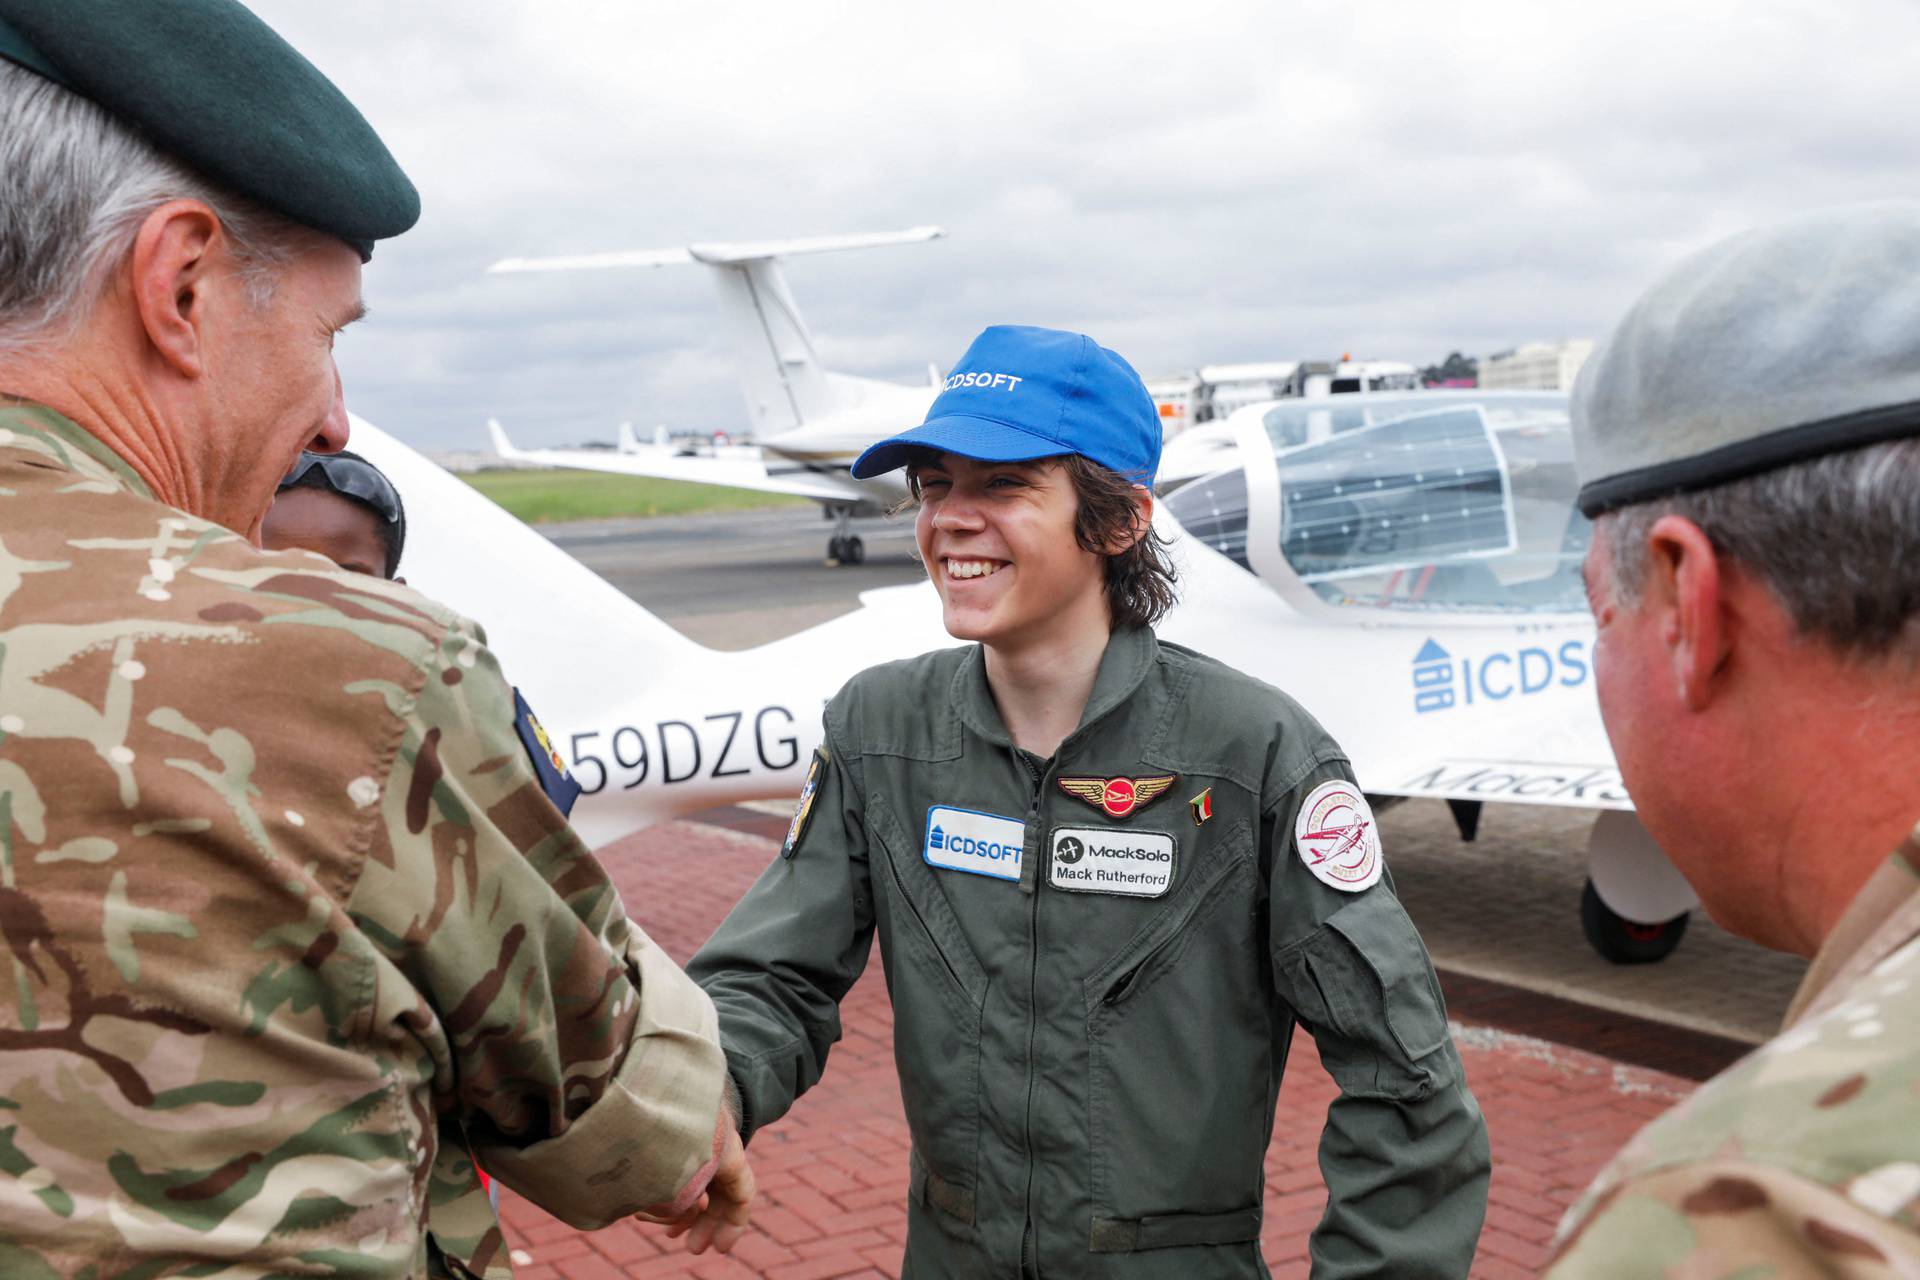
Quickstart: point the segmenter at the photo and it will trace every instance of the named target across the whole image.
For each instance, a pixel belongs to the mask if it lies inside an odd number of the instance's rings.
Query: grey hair
[[[1629,607],[1638,603],[1646,582],[1648,537],[1657,519],[1670,513],[1689,519],[1707,535],[1717,552],[1733,558],[1764,582],[1781,601],[1801,635],[1817,638],[1842,655],[1872,660],[1901,653],[1910,660],[1920,654],[1920,438],[1908,438],[1821,456],[1701,490],[1623,507],[1598,518],[1598,529],[1609,545],[1612,599]]]
[[[0,172],[6,179],[0,194],[0,357],[62,340],[83,319],[149,213],[172,199],[191,198],[207,204],[221,221],[251,300],[259,307],[272,297],[283,264],[293,256],[301,227],[200,177],[98,105],[41,76],[0,59]]]

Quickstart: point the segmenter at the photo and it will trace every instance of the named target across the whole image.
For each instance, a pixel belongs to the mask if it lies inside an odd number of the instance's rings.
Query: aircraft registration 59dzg
[[[1634,818],[1605,737],[1592,687],[1594,631],[1578,576],[1591,527],[1577,511],[1565,394],[1461,391],[1354,395],[1250,405],[1230,418],[1231,461],[1174,489],[1160,501],[1156,526],[1175,541],[1183,594],[1160,634],[1250,672],[1295,696],[1347,749],[1364,790],[1382,804],[1413,796],[1446,799],[1468,839],[1485,802],[1594,809],[1585,925],[1594,944],[1613,959],[1656,959],[1675,945],[1695,897]],[[849,676],[869,665],[951,644],[929,583],[864,592],[854,612],[757,649],[729,654],[697,646],[465,484],[370,425],[355,421],[355,445],[391,474],[411,508],[408,578],[424,592],[481,621],[505,667],[560,742],[584,791],[574,821],[594,844],[720,804],[795,795],[819,732],[822,705]]]

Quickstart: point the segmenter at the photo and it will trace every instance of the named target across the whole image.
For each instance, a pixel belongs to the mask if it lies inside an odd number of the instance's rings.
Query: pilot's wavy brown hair
[[[1167,541],[1150,526],[1140,530],[1135,483],[1123,475],[1075,453],[1058,458],[1079,499],[1075,520],[1076,541],[1082,549],[1104,556],[1104,586],[1114,627],[1152,626],[1160,621],[1177,601],[1177,574]],[[917,507],[919,499],[918,469],[934,463],[940,455],[933,449],[915,449],[907,463],[910,496],[895,508],[892,514],[902,514]],[[1107,554],[1104,549],[1137,534],[1122,552]]]

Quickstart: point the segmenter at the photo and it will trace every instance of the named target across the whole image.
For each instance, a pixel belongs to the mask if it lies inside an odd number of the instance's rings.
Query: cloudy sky
[[[492,259],[942,224],[950,237],[927,245],[797,259],[787,273],[824,357],[835,369],[914,382],[951,363],[981,326],[1006,321],[1083,328],[1152,376],[1215,361],[1338,356],[1431,360],[1539,339],[1600,335],[1641,286],[1677,256],[1732,230],[1807,208],[1920,194],[1920,6],[1905,0],[1695,0],[1465,3],[979,0],[964,6],[897,0],[654,0],[248,0],[361,105],[422,190],[420,227],[379,250],[366,278],[373,316],[340,344],[349,400],[360,413],[429,450],[480,446],[489,414],[529,445],[610,439],[617,423],[736,430],[745,416],[704,268],[487,277]]]

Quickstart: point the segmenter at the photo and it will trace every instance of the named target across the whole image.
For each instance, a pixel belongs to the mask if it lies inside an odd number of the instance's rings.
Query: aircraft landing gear
[[[865,558],[864,541],[850,530],[855,507],[851,505],[839,505],[826,508],[826,516],[835,521],[834,533],[829,542],[827,556],[829,565],[857,565],[863,563]]]
[[[1679,946],[1698,897],[1631,812],[1606,810],[1597,817],[1589,839],[1589,876],[1582,895],[1581,916],[1583,931],[1596,952],[1614,964],[1641,964],[1662,961]]]
[[[1612,963],[1623,965],[1653,963],[1664,959],[1678,947],[1686,931],[1691,912],[1685,912],[1657,924],[1640,924],[1619,915],[1607,906],[1589,879],[1585,885],[1581,905],[1581,921],[1586,938],[1597,953]]]

